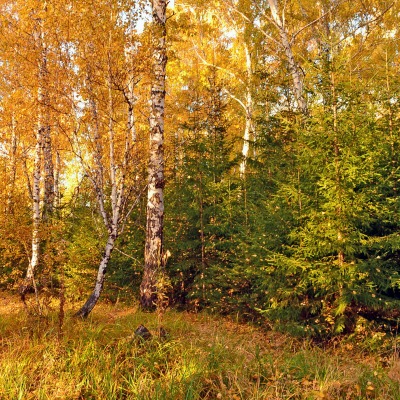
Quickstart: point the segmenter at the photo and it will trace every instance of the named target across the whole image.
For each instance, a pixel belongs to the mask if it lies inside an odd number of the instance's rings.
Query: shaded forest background
[[[167,264],[168,279],[163,283],[171,305],[197,310],[205,309],[250,320],[267,320],[283,330],[320,337],[351,331],[371,320],[388,329],[397,327],[400,294],[399,137],[399,38],[400,5],[397,1],[295,0],[279,4],[275,1],[225,0],[204,5],[194,0],[178,2],[168,9],[167,36],[168,53],[165,122],[165,195],[164,246],[171,254]],[[112,300],[137,298],[143,271],[146,211],[149,99],[151,78],[152,32],[145,3],[128,1],[9,1],[0,3],[0,203],[0,287],[17,291],[32,260],[32,233],[37,229],[41,255],[35,275],[41,303],[62,291],[67,299],[84,301],[91,291],[108,234],[102,215],[113,212],[113,191],[124,176],[126,190],[120,222],[123,227],[113,252],[102,297]],[[34,205],[40,206],[40,221],[31,217]],[[104,198],[104,210],[99,213],[99,196]],[[35,202],[35,181],[41,202]],[[127,134],[131,139],[127,154],[125,150]]]

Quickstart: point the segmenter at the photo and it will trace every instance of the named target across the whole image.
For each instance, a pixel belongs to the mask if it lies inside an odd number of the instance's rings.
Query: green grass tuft
[[[254,327],[202,314],[192,314],[170,311],[165,314],[163,323],[168,333],[167,339],[158,339],[157,334],[158,324],[156,315],[140,312],[134,307],[99,304],[87,320],[73,318],[73,309],[66,311],[62,335],[59,334],[57,311],[49,310],[44,317],[27,316],[24,310],[16,305],[15,300],[8,298],[8,308],[4,302],[1,308],[0,343],[0,398],[5,400],[26,399],[94,399],[171,400],[221,399],[242,400],[271,399],[367,399],[396,400],[400,398],[400,362],[396,356],[395,339],[387,338],[385,345],[370,352],[356,342],[342,341],[324,348],[277,332],[264,332]],[[145,325],[154,334],[150,340],[142,341],[132,335],[139,323]]]

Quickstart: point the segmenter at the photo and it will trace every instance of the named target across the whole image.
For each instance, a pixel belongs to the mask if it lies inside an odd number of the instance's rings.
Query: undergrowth
[[[17,299],[3,298],[0,310],[0,399],[104,399],[165,400],[226,399],[237,400],[270,399],[369,399],[396,400],[400,398],[400,361],[397,357],[396,338],[380,337],[380,344],[369,350],[365,344],[371,339],[359,336],[335,341],[323,346],[271,331],[266,332],[254,327],[202,314],[192,314],[169,311],[163,316],[163,323],[168,335],[161,339],[157,334],[159,321],[156,315],[141,312],[133,306],[99,304],[87,320],[74,318],[72,309],[66,311],[61,333],[56,307],[49,307],[43,316],[27,315],[23,308],[18,307]],[[146,325],[154,335],[145,342],[132,334],[139,324]]]

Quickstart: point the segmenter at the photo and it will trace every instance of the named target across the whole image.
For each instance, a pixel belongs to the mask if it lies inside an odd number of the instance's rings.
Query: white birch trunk
[[[92,310],[96,304],[101,294],[104,284],[105,276],[109,261],[113,250],[115,245],[115,241],[118,236],[116,227],[115,226],[109,235],[99,267],[94,288],[92,293],[86,302],[76,314],[76,315],[81,317],[86,318]]]
[[[42,136],[43,162],[44,186],[42,219],[46,220],[53,214],[54,200],[54,170],[52,144],[49,107],[50,103],[49,86],[48,55],[48,51],[45,34],[43,30],[43,21],[39,20],[39,32],[38,43],[40,51],[40,57],[38,63],[38,78],[39,82],[38,95],[38,104],[39,108],[38,123],[38,128],[41,132]],[[47,2],[45,1],[42,9],[47,12]]]
[[[253,112],[254,107],[252,93],[251,88],[252,72],[251,57],[250,52],[246,43],[245,42],[244,46],[246,58],[246,73],[247,77],[246,82],[246,86],[245,113],[245,129],[243,137],[242,157],[243,159],[240,165],[240,175],[242,178],[245,176],[246,166],[249,150],[249,144],[252,137],[254,133]]]
[[[270,8],[272,18],[279,32],[281,43],[284,49],[285,53],[289,66],[289,70],[291,74],[293,83],[293,87],[298,108],[302,114],[307,115],[307,104],[305,98],[304,99],[303,81],[300,70],[295,60],[293,53],[291,44],[288,37],[288,33],[285,26],[283,19],[280,17],[278,7],[277,0],[268,0]]]
[[[41,222],[40,203],[40,192],[41,172],[42,134],[41,130],[37,128],[34,164],[32,194],[32,229],[31,256],[24,283],[20,288],[20,294],[23,301],[25,301],[25,296],[33,287],[36,293],[36,287],[34,275],[39,263],[40,241],[40,226]]]
[[[154,48],[153,53],[153,79],[151,91],[150,140],[150,156],[148,170],[148,187],[147,218],[144,273],[140,289],[140,298],[141,306],[145,309],[154,309],[157,296],[157,276],[161,271],[163,260],[163,235],[164,201],[163,191],[164,187],[164,115],[165,93],[165,84],[167,57],[166,50],[166,0],[153,0],[152,4]]]
[[[130,80],[128,87],[128,94],[126,100],[127,100],[128,108],[128,125],[127,129],[131,136],[131,139],[132,143],[136,143],[137,136],[136,133],[135,123],[134,106],[136,99],[134,92],[135,87],[135,83],[133,79]],[[135,60],[131,60],[132,64]]]
[[[96,169],[95,177],[92,180],[97,196],[98,205],[105,225],[108,230],[108,239],[104,251],[102,259],[100,263],[94,288],[92,293],[86,302],[76,314],[76,316],[87,317],[94,307],[99,299],[104,285],[105,276],[110,258],[117,239],[123,228],[123,218],[125,199],[125,185],[126,173],[130,160],[132,130],[134,130],[133,111],[133,103],[129,104],[127,127],[125,138],[125,145],[123,159],[120,169],[119,177],[117,177],[117,166],[115,156],[115,137],[113,117],[113,110],[114,106],[111,79],[111,71],[109,68],[108,87],[109,102],[108,106],[109,120],[108,126],[109,134],[109,168],[111,184],[111,216],[107,215],[105,204],[105,198],[103,185],[104,181],[104,170],[103,159],[101,155],[101,149],[100,136],[96,104],[92,97],[91,103],[94,127],[94,145],[95,151],[94,158]]]
[[[35,156],[34,164],[33,187],[32,193],[33,197],[33,219],[32,242],[32,253],[29,267],[26,275],[28,280],[32,280],[34,276],[34,271],[35,271],[39,261],[39,246],[40,242],[39,235],[39,229],[41,220],[40,205],[40,196],[41,166],[42,138],[41,131],[38,129],[36,141]]]
[[[50,131],[48,105],[49,107],[48,81],[47,58],[47,47],[46,47],[43,29],[43,22],[40,18],[38,22],[38,30],[36,39],[40,54],[38,61],[38,91],[37,96],[38,106],[37,127],[32,190],[32,252],[24,283],[20,289],[21,298],[25,302],[25,295],[33,287],[37,296],[37,290],[35,280],[35,273],[40,261],[40,227],[42,220],[47,219],[47,216],[52,213],[54,197],[54,182]],[[43,209],[41,213],[41,189],[40,187],[42,175],[42,157],[44,168],[44,182]],[[47,2],[45,1],[43,5],[43,10],[47,11]]]

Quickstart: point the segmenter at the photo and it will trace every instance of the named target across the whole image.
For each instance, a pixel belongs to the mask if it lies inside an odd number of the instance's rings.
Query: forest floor
[[[242,400],[263,399],[369,399],[400,400],[400,360],[397,350],[397,338],[366,332],[331,341],[322,345],[277,332],[202,313],[195,314],[170,310],[161,318],[167,334],[165,338],[158,338],[160,315],[140,312],[134,305],[113,304],[99,304],[86,321],[73,316],[74,305],[67,303],[64,318],[60,320],[57,305],[48,303],[43,309],[43,316],[28,315],[17,296],[0,292],[0,399],[106,399],[163,400],[222,399]],[[144,341],[132,334],[141,323],[154,334],[149,340]]]

